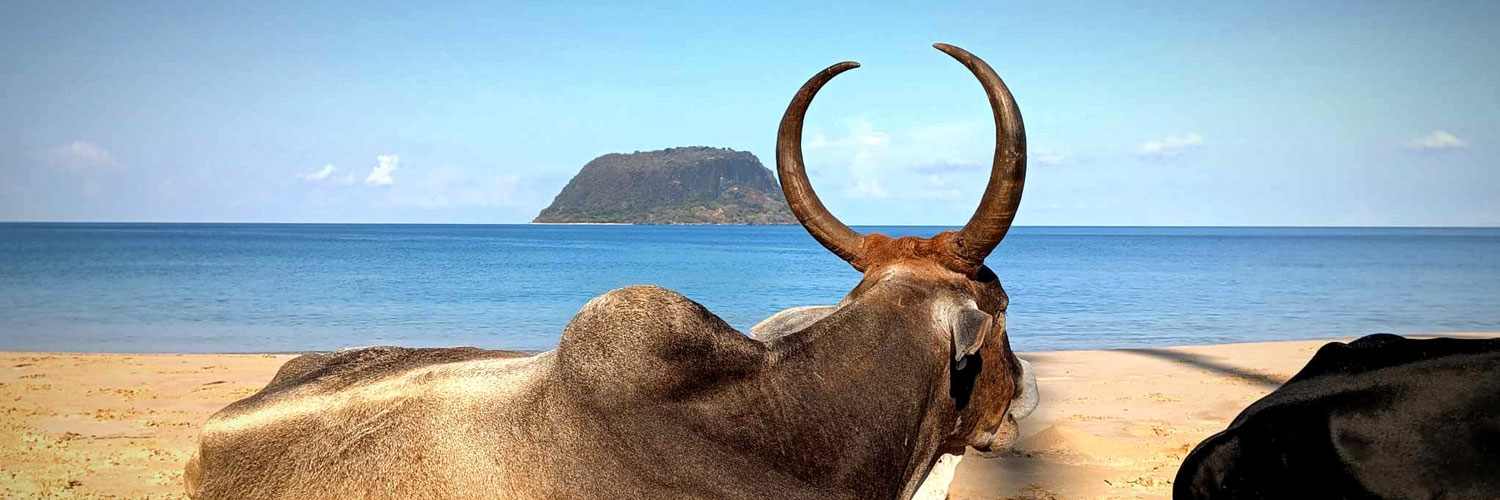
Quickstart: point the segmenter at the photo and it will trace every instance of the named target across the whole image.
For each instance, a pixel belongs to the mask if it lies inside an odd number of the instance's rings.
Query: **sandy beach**
[[[1170,498],[1170,482],[1182,457],[1200,440],[1224,427],[1239,411],[1296,372],[1325,340],[1195,346],[1154,349],[1050,352],[1021,354],[1037,368],[1043,401],[1034,415],[1022,423],[1022,437],[1014,451],[1000,458],[967,457],[959,469],[950,494],[957,499],[1047,499]],[[194,444],[199,425],[216,410],[259,389],[291,355],[157,355],[0,352],[0,498],[183,498],[182,468]],[[1443,336],[1486,337],[1498,334],[1443,334]]]

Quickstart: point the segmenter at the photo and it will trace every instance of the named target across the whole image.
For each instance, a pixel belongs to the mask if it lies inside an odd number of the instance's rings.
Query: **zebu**
[[[305,356],[289,361],[263,390],[216,413],[203,428],[200,448],[185,470],[188,495],[198,499],[569,499],[573,498],[864,499],[909,498],[942,454],[1007,448],[1016,435],[1015,421],[1036,406],[1035,381],[1009,347],[1005,322],[1008,297],[984,260],[1007,233],[1020,200],[1025,172],[1025,136],[1019,111],[1007,87],[987,64],[960,48],[937,44],[979,78],[994,112],[997,142],[991,176],[979,208],[962,230],[925,238],[858,234],[832,216],[817,198],[805,173],[800,146],[803,116],[817,91],[834,76],[858,65],[847,61],[816,74],[794,97],[779,127],[777,166],[789,206],[814,238],[865,276],[838,305],[808,314],[785,312],[767,323],[764,341],[747,337],[692,300],[668,290],[643,285],[615,290],[589,301],[566,327],[555,350],[532,356],[467,348],[445,349],[368,348]]]

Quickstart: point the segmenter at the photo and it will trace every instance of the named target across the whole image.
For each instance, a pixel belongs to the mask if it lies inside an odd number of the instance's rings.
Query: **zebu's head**
[[[845,303],[888,289],[918,290],[926,300],[920,304],[880,304],[900,309],[900,314],[918,316],[919,329],[908,334],[933,336],[933,345],[945,345],[954,402],[959,418],[946,446],[954,451],[966,444],[982,451],[1008,447],[1015,434],[1014,420],[1028,415],[1037,403],[1035,382],[1024,362],[1015,357],[1008,344],[1004,318],[1009,300],[995,274],[983,262],[1000,242],[1013,222],[1022,191],[1026,164],[1025,137],[1021,116],[1010,92],[989,65],[961,48],[937,43],[935,47],[963,63],[980,81],[991,105],[996,125],[996,147],[991,175],[978,209],[961,231],[947,231],[930,238],[907,237],[893,238],[879,234],[861,234],[844,225],[825,208],[811,187],[805,171],[801,149],[803,121],[807,108],[820,88],[838,74],[859,66],[854,62],[838,63],[816,74],[798,91],[781,121],[777,146],[778,174],[791,210],[816,240],[864,274],[862,282],[845,298]],[[870,300],[887,300],[884,295]]]

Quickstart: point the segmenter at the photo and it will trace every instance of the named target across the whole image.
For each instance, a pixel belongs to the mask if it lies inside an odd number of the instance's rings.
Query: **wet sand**
[[[1291,341],[1133,350],[1073,351],[1021,354],[1036,367],[1043,400],[1033,416],[1022,422],[1022,435],[1015,450],[1000,458],[965,457],[949,493],[956,499],[1043,499],[1168,498],[1177,464],[1198,441],[1223,428],[1239,411],[1300,369],[1324,341]],[[261,388],[291,355],[157,355],[0,352],[0,498],[183,498],[182,469],[195,443],[199,425],[214,411]],[[1448,336],[1492,336],[1500,334],[1444,334]]]

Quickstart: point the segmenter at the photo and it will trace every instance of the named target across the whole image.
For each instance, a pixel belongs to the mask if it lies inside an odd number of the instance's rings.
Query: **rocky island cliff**
[[[681,147],[656,151],[606,154],[588,162],[533,222],[540,223],[716,224],[796,224],[773,174],[752,153],[724,148],[702,147]]]

